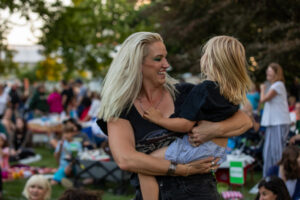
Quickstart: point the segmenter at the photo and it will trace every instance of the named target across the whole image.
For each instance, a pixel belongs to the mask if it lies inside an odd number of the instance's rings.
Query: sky
[[[11,29],[8,34],[7,39],[8,44],[11,45],[32,45],[36,44],[38,40],[37,37],[41,35],[41,33],[39,29],[43,24],[36,14],[32,13],[30,14],[33,20],[30,22],[26,21],[24,17],[21,17],[20,13],[12,13],[12,14],[7,10],[1,10],[0,13],[0,18],[4,19],[8,19],[12,22]],[[72,0],[63,0],[63,1],[65,5],[69,5],[71,1]],[[45,0],[48,2],[53,2],[53,0]]]

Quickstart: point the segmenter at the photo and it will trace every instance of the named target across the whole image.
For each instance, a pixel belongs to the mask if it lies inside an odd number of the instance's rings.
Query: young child
[[[178,118],[164,118],[158,110],[151,108],[144,113],[144,117],[154,123],[171,131],[186,133],[191,131],[197,121],[204,120],[216,122],[225,120],[233,115],[238,110],[239,104],[245,102],[246,98],[246,94],[251,82],[246,69],[246,60],[244,46],[236,39],[229,36],[217,36],[210,39],[206,44],[203,49],[204,54],[201,58],[200,64],[202,73],[206,78],[202,83],[195,86],[191,91],[182,106],[179,113],[175,113]],[[226,160],[225,148],[227,144],[227,138],[214,139],[203,144],[197,147],[192,146],[188,140],[188,135],[184,135],[183,138],[178,138],[168,146],[154,151],[151,155],[164,158],[176,163],[188,163],[192,161],[212,156],[216,157],[220,157],[220,163]],[[143,199],[158,199],[158,186],[153,176],[146,176],[139,173],[139,177]]]
[[[73,170],[73,166],[71,161],[72,159],[72,153],[74,152],[78,152],[82,151],[82,147],[80,142],[73,140],[73,133],[77,131],[73,125],[65,124],[64,123],[63,131],[63,135],[61,141],[59,141],[57,146],[56,147],[54,157],[58,160],[59,164],[59,167],[53,178],[51,182],[52,185],[54,185],[61,182],[61,180],[67,176],[71,175],[71,174]]]

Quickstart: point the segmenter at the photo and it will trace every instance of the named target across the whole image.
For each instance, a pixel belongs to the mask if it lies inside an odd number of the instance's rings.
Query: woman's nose
[[[164,58],[163,67],[167,69],[168,68],[171,66],[169,64],[166,58],[165,60]]]

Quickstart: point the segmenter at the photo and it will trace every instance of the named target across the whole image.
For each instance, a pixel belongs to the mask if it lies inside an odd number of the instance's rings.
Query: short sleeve
[[[59,151],[60,145],[62,141],[61,140],[57,142],[59,143],[56,145],[55,152],[56,153]]]
[[[194,87],[189,94],[183,104],[179,113],[179,117],[194,121],[206,120],[215,122],[224,120],[231,116],[238,110],[238,106],[233,104],[223,96],[220,93],[219,85],[215,82],[206,80],[202,83]]]
[[[202,109],[208,102],[208,98],[211,94],[208,88],[212,86],[210,85],[215,83],[210,81],[206,81],[202,83],[197,85],[191,90],[186,99],[181,107],[179,115],[179,117],[187,119],[192,121],[196,121],[200,120],[204,118],[204,114]],[[216,87],[216,85],[213,86]]]
[[[108,135],[107,125],[107,121],[106,123],[103,119],[97,119],[96,122],[97,124],[105,135]],[[119,118],[120,118],[124,119],[129,120],[129,115],[127,111],[127,109],[123,109],[125,110],[120,114]]]
[[[274,92],[275,90],[277,94],[283,94],[284,89],[284,85],[283,82],[279,81],[277,82],[275,82],[275,83],[271,85],[270,89],[274,90]]]

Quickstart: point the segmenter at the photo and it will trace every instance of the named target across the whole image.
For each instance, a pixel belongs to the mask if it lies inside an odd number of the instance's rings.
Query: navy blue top
[[[235,105],[230,102],[225,97],[220,94],[220,90],[218,84],[212,81],[207,80],[195,86],[188,95],[180,109],[179,117],[187,119],[191,121],[197,121],[204,120],[216,122],[222,121],[232,116],[236,112],[238,111],[238,105]]]
[[[128,112],[126,111],[129,109],[123,109],[125,110],[121,113],[120,117],[129,121],[134,131],[134,135],[136,143],[141,140],[149,133],[153,131],[163,129],[165,129],[143,118],[139,113],[135,107],[136,106],[132,106]],[[176,112],[170,117],[176,117],[175,113],[178,113],[181,106],[188,95],[195,85],[187,83],[183,83],[181,84],[176,84],[175,86],[177,91],[176,94],[176,98],[174,103],[175,111]],[[99,119],[97,123],[105,134],[107,134],[107,128],[106,124],[103,120]]]

